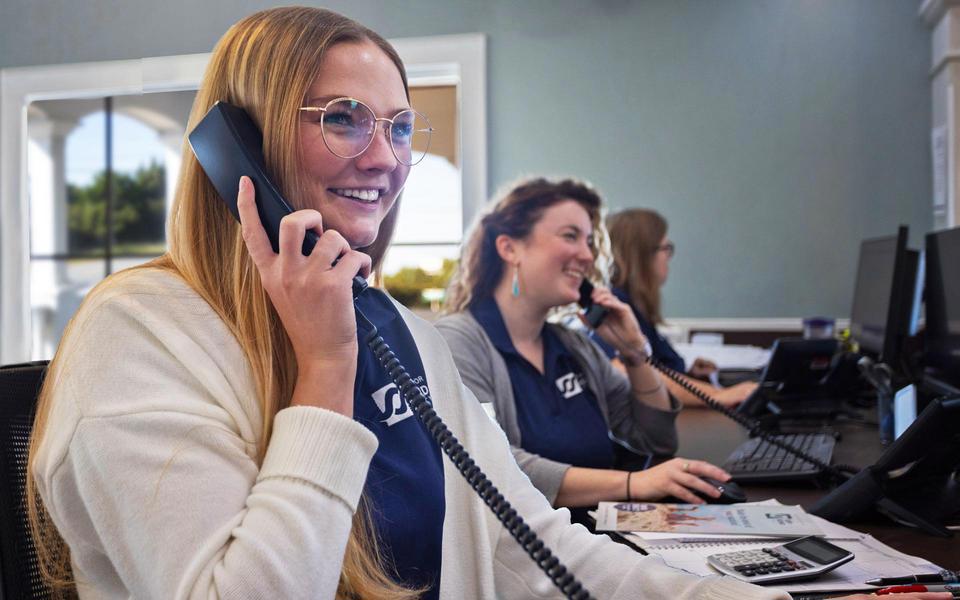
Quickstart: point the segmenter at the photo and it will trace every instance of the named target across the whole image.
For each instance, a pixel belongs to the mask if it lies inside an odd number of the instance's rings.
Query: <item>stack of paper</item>
[[[739,345],[724,345],[679,343],[674,345],[674,349],[682,356],[688,366],[692,364],[696,358],[703,358],[708,359],[715,363],[719,369],[731,369],[758,370],[763,368],[769,361],[771,351],[757,346]]]
[[[718,575],[707,563],[706,557],[718,553],[762,548],[780,544],[787,540],[810,534],[822,535],[828,541],[855,553],[854,560],[813,580],[772,584],[789,592],[822,592],[867,590],[873,588],[863,583],[869,579],[901,573],[937,573],[940,569],[928,561],[899,552],[872,537],[804,512],[800,506],[784,506],[773,500],[758,503],[729,505],[672,505],[649,503],[601,503],[595,515],[598,531],[615,531],[650,554],[659,555],[668,565],[699,575]],[[697,517],[701,520],[686,518],[682,515]],[[649,530],[635,531],[638,526]]]

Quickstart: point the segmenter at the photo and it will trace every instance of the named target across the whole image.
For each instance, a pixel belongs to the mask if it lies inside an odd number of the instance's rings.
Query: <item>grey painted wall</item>
[[[893,233],[898,223],[910,224],[914,246],[931,226],[929,32],[916,15],[918,4],[907,0],[806,0],[510,1],[417,0],[385,2],[331,0],[324,5],[358,19],[389,37],[475,32],[488,33],[489,184],[492,189],[524,173],[575,174],[598,185],[613,207],[652,206],[668,217],[678,249],[665,299],[667,316],[761,316],[848,315],[859,239]],[[3,0],[0,4],[0,67],[133,58],[209,51],[226,28],[240,16],[275,2],[196,0]]]

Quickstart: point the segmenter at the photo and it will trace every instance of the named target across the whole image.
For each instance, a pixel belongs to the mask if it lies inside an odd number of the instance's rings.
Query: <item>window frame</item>
[[[31,355],[29,183],[27,179],[27,107],[36,100],[87,98],[197,89],[210,56],[209,52],[138,59],[0,69],[0,365],[28,361]],[[410,85],[457,84],[460,115],[460,146],[464,229],[486,200],[487,187],[486,116],[486,40],[483,33],[393,39],[391,41],[406,64]]]

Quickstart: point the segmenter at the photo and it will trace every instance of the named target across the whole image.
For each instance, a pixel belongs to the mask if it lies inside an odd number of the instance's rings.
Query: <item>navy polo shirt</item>
[[[593,393],[586,385],[586,380],[575,358],[548,327],[544,327],[542,334],[544,349],[544,370],[542,374],[516,350],[509,336],[501,313],[493,298],[489,297],[475,302],[470,310],[506,362],[515,400],[522,448],[543,457],[580,467],[611,468],[614,463],[614,454],[607,427]]]
[[[616,297],[630,306],[640,326],[642,332],[650,343],[653,356],[670,368],[681,373],[686,372],[685,361],[676,351],[665,337],[660,334],[655,327],[634,305],[626,291],[616,286],[610,289]],[[609,358],[613,358],[616,354],[616,350],[602,339],[595,332],[591,332],[591,339],[606,353]]]
[[[430,588],[421,598],[437,599],[439,594],[443,522],[445,514],[444,478],[441,451],[420,420],[402,398],[368,346],[362,341],[363,329],[358,325],[360,340],[354,399],[354,419],[365,426],[377,436],[379,445],[370,465],[364,491],[382,551],[395,569],[398,580],[407,585]],[[392,302],[382,291],[370,288],[357,299],[356,305],[371,321],[413,379],[429,399],[429,392],[421,359],[411,334]]]

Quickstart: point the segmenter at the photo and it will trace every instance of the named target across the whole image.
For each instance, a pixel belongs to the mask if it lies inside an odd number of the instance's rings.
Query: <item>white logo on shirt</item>
[[[581,382],[575,373],[571,372],[558,378],[556,384],[564,399],[568,399],[581,393],[582,393],[583,389]]]
[[[380,421],[389,427],[413,415],[413,411],[409,407],[395,385],[391,383],[374,392],[372,396],[384,418]],[[411,383],[417,387],[428,405],[432,405],[429,389],[423,376],[411,377]]]
[[[395,384],[389,383],[372,394],[373,399],[380,411],[381,415],[387,417],[380,420],[389,427],[414,415],[409,408],[405,401],[400,394]]]

